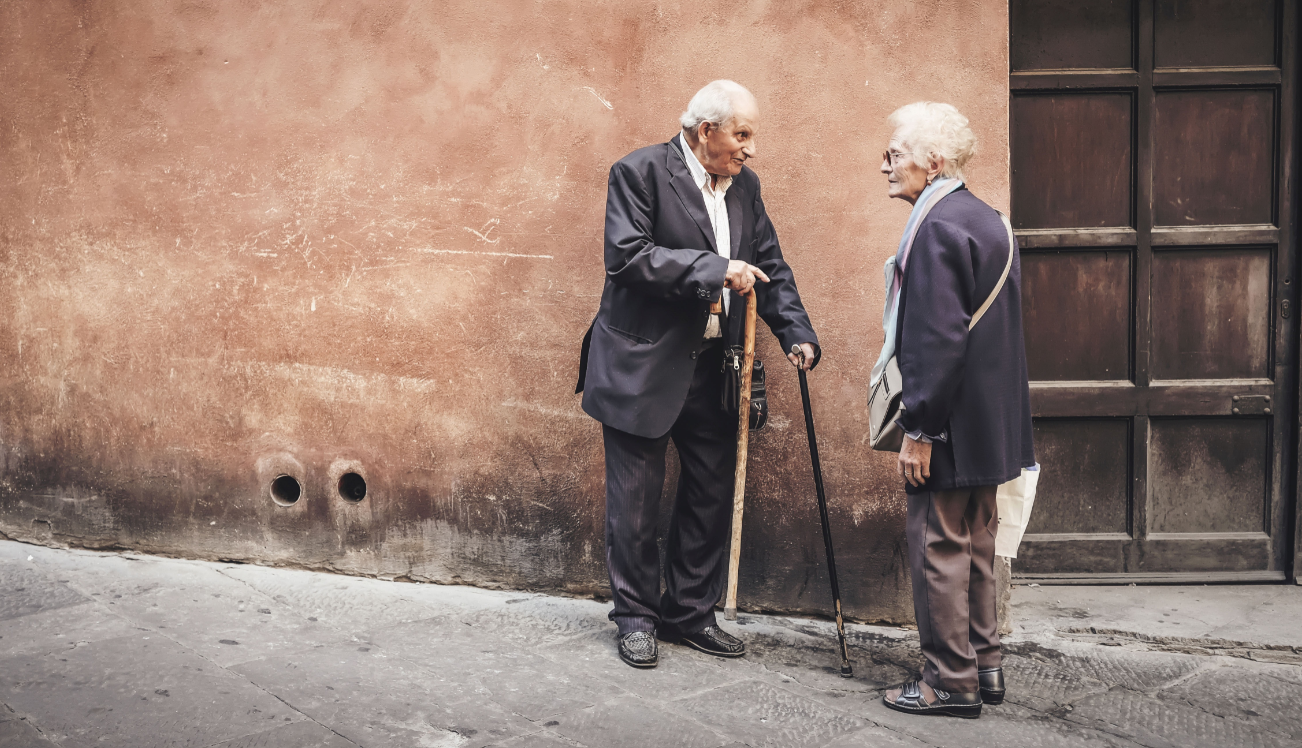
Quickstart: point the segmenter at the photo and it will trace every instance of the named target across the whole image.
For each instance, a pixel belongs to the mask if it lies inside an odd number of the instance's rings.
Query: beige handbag
[[[881,377],[870,389],[868,397],[868,408],[870,415],[870,442],[873,449],[879,451],[900,452],[905,434],[897,422],[904,408],[902,402],[902,379],[896,356],[892,356],[887,362]],[[1002,274],[992,293],[974,314],[968,326],[969,332],[984,315],[1002,289],[1010,271],[1015,249],[1012,229],[1007,216],[1000,212],[1000,216],[1005,226],[1009,241],[1009,256]]]

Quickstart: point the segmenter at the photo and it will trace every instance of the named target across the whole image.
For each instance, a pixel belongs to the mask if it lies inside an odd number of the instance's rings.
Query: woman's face
[[[879,170],[888,177],[888,197],[903,199],[913,205],[928,184],[929,171],[940,171],[934,165],[931,170],[919,164],[915,157],[901,141],[898,132],[891,138]]]

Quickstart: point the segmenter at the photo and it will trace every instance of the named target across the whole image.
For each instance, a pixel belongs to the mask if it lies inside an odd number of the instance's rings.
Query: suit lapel
[[[687,212],[693,219],[705,238],[711,251],[717,251],[713,231],[706,209],[703,197],[693,178],[682,153],[678,149],[678,144],[672,139],[668,144],[666,160],[666,166],[671,176],[670,182]]]
[[[742,208],[738,185],[734,176],[734,181],[725,194],[725,203],[728,209],[730,241],[730,259],[742,259],[738,256],[741,239],[742,229]]]

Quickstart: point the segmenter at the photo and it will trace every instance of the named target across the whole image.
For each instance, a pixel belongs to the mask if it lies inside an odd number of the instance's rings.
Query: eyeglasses
[[[898,158],[905,155],[917,155],[912,152],[893,152],[888,149],[883,154],[883,160],[887,162],[893,168],[896,164]]]

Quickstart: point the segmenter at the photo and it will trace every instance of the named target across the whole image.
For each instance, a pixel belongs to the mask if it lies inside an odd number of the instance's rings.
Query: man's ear
[[[697,135],[698,141],[705,141],[709,134],[711,132],[716,129],[714,124],[708,121],[698,124]]]

